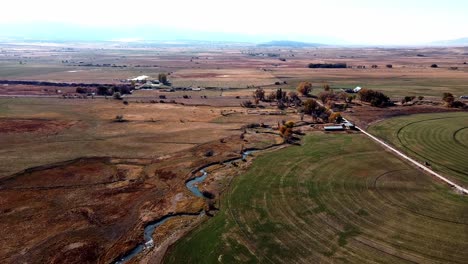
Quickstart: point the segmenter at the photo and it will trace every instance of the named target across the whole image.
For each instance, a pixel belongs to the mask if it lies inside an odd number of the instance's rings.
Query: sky
[[[32,32],[43,33],[48,36],[61,33],[56,28],[102,29],[113,33],[108,36],[113,39],[126,38],[151,38],[147,35],[141,37],[137,29],[151,29],[155,32],[183,32],[176,37],[198,38],[193,32],[214,33],[206,35],[213,38],[222,38],[227,34],[244,36],[248,39],[294,40],[312,42],[329,42],[353,44],[414,45],[437,41],[468,37],[468,0],[340,0],[207,0],[135,0],[129,1],[111,0],[85,0],[75,1],[53,0],[2,0],[0,22],[0,37],[11,35],[26,37]],[[81,30],[77,34],[86,35],[87,30]]]

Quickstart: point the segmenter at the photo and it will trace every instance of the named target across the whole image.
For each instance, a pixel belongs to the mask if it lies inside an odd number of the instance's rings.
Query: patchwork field
[[[114,83],[141,75],[157,78],[159,73],[170,73],[169,78],[174,86],[189,87],[245,88],[255,86],[261,86],[294,90],[298,83],[305,80],[310,81],[319,89],[323,83],[328,83],[334,88],[352,88],[359,86],[383,91],[391,96],[399,97],[411,95],[440,98],[442,92],[450,92],[457,96],[466,95],[468,90],[467,79],[468,65],[463,63],[468,61],[468,49],[464,47],[442,48],[292,48],[280,47],[271,48],[252,45],[226,47],[220,46],[203,46],[185,47],[159,46],[151,48],[136,48],[99,44],[74,44],[72,49],[66,45],[48,46],[0,44],[0,79],[69,82]],[[306,66],[310,63],[344,63],[353,68],[341,69],[310,69]],[[14,95],[10,88],[0,88],[0,94]],[[22,87],[16,87],[20,94],[32,93]],[[431,68],[431,64],[437,64],[439,68]],[[367,67],[358,69],[358,65]],[[386,68],[389,63],[393,68]]]
[[[361,127],[393,116],[453,111],[449,114],[417,115],[386,120],[373,125],[371,131],[421,161],[463,184],[467,185],[468,113],[462,109],[450,109],[441,102],[442,93],[451,91],[456,99],[468,94],[468,48],[298,48],[213,44],[136,46],[111,43],[61,43],[48,45],[24,43],[0,43],[0,228],[5,234],[0,238],[0,263],[110,263],[130,257],[132,263],[216,263],[327,263],[331,262],[436,263],[466,263],[468,256],[468,199],[402,161],[353,130],[331,134],[320,132],[329,120],[301,114],[301,105],[292,93],[301,81],[313,82],[312,98],[322,92],[326,82],[335,93],[358,86],[382,91],[398,104],[391,107],[373,107],[356,99],[346,104],[342,96],[328,106]],[[148,82],[132,83],[129,78],[145,75],[154,81],[164,72],[170,82],[147,91]],[[347,63],[348,69],[310,69],[308,63]],[[268,98],[273,92],[275,99],[255,101],[252,94],[260,86]],[[422,96],[405,105],[400,104],[402,96]],[[197,193],[185,183],[198,180]],[[248,157],[245,149],[264,149]],[[294,101],[284,98],[283,91]],[[133,256],[133,249],[142,250]]]
[[[414,115],[389,119],[375,124],[370,127],[369,131],[379,137],[391,143],[409,155],[417,159],[423,163],[428,162],[432,168],[465,186],[468,186],[468,113],[465,112],[461,113],[449,113],[427,114]]]
[[[180,70],[176,72],[170,77],[175,79],[173,83],[176,86],[197,87],[195,86],[208,87],[216,87],[239,88],[245,88],[252,85],[259,86],[271,85],[281,80],[270,73],[259,69],[235,69],[227,70],[223,69],[215,70],[197,70]]]
[[[468,231],[467,197],[456,194],[448,188],[393,156],[362,135],[339,135],[316,133],[306,136],[303,147],[296,146],[259,156],[248,171],[234,180],[231,190],[222,197],[221,212],[176,244],[165,259],[165,263],[319,263],[341,262],[346,263],[380,262],[384,263],[465,263],[468,258]]]

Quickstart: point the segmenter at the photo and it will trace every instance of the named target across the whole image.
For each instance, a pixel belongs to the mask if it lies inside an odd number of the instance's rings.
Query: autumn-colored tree
[[[287,142],[290,141],[293,134],[293,132],[294,122],[290,121],[289,121],[285,123],[279,128],[280,133],[285,141]]]
[[[288,93],[289,98],[293,99],[294,98],[298,97],[297,93],[293,91],[292,91]]]
[[[301,100],[296,92],[289,92],[288,95],[290,103],[294,104],[297,108],[298,107],[302,105],[302,100]]]
[[[347,95],[346,100],[347,103],[351,103],[356,97],[356,95]]]
[[[312,90],[312,83],[308,82],[302,82],[298,85],[297,90],[298,92],[304,96],[307,96]]]
[[[289,121],[285,123],[284,126],[286,126],[288,128],[293,128],[294,126],[294,122],[293,121]]]
[[[311,115],[319,105],[317,101],[314,99],[309,99],[304,102],[303,111],[306,114]]]
[[[324,103],[328,103],[326,102],[332,101],[337,99],[337,95],[334,93],[330,91],[328,92],[321,92],[318,96],[318,98]]]
[[[448,93],[443,93],[443,101],[450,105],[450,104],[454,102],[455,98],[453,95],[454,94]]]
[[[254,99],[262,101],[264,101],[265,97],[265,92],[262,88],[258,88],[254,91],[253,95]]]
[[[341,100],[346,101],[346,100],[348,96],[349,95],[345,92],[341,92],[337,94],[337,97]]]
[[[330,91],[331,88],[330,88],[329,84],[325,83],[324,85],[323,83],[323,87],[324,91]]]
[[[342,114],[338,112],[334,112],[330,114],[329,118],[328,118],[330,122],[333,122],[340,123],[343,119],[341,115]]]
[[[466,108],[466,104],[461,101],[455,100],[455,97],[450,93],[444,93],[442,98],[445,103],[446,101],[446,105],[449,107],[454,108]]]
[[[281,135],[283,135],[287,128],[283,125],[279,127],[279,131]]]
[[[270,102],[275,100],[277,95],[275,91],[274,93],[272,90],[272,92],[268,94],[267,98],[268,102],[269,100]]]
[[[167,83],[167,75],[164,73],[160,73],[158,76],[159,83],[160,82],[164,84]]]

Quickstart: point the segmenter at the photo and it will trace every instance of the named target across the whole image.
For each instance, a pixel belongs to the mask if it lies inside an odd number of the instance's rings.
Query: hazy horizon
[[[164,2],[143,0],[121,3],[110,1],[95,1],[85,0],[72,4],[54,0],[38,1],[9,1],[2,6],[6,11],[0,18],[0,38],[13,38],[55,40],[171,40],[184,39],[210,41],[264,42],[272,40],[287,40],[338,45],[422,45],[434,42],[468,37],[468,22],[465,18],[468,7],[468,3],[463,1],[409,1],[397,0],[392,2],[363,0],[357,1],[334,0],[330,1],[291,1],[287,3],[276,1],[225,1],[201,0],[196,2],[179,0]]]

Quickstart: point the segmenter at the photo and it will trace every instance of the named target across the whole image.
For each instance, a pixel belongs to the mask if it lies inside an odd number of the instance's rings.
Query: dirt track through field
[[[356,128],[364,134],[385,147],[395,153],[399,156],[405,159],[411,163],[415,165],[424,171],[438,178],[451,186],[455,188],[459,191],[465,194],[468,194],[468,189],[465,188],[457,184],[445,177],[435,172],[429,168],[420,163],[394,148],[389,145],[383,141],[367,132],[364,130],[356,126]]]

